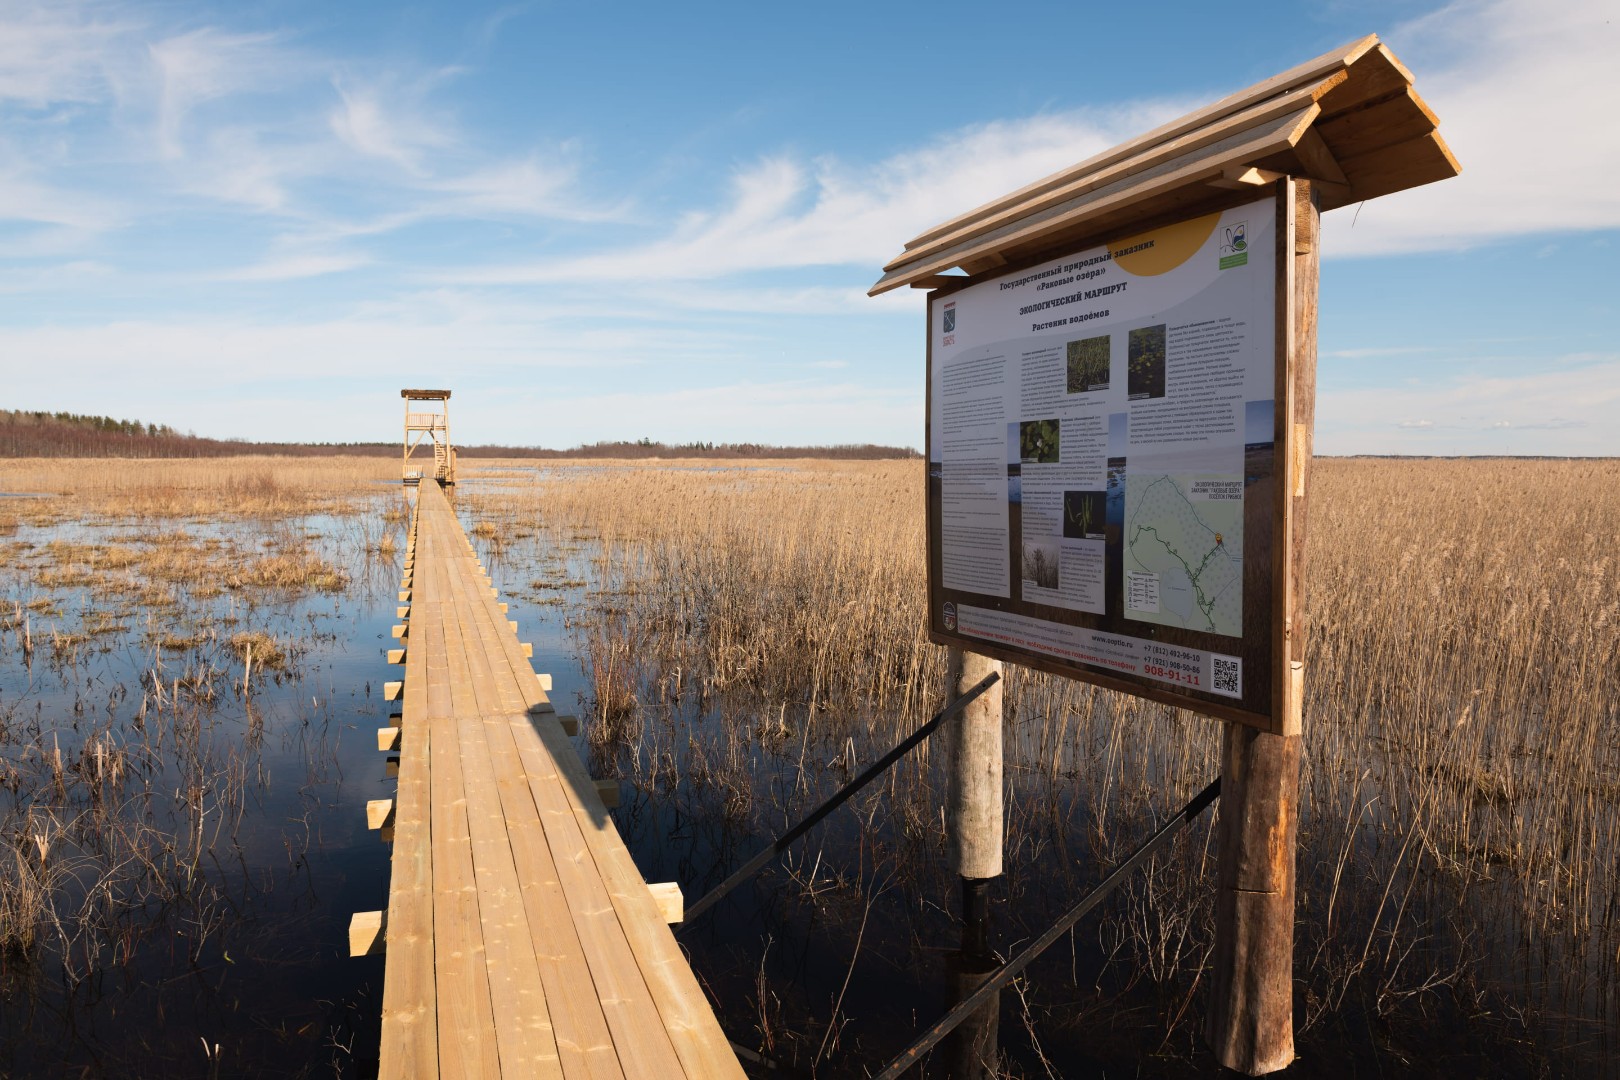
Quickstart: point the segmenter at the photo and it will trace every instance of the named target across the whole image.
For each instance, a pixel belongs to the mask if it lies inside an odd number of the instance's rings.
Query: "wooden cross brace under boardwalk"
[[[667,924],[680,919],[680,892],[643,881],[609,816],[603,797],[616,798],[616,787],[592,781],[564,728],[438,483],[421,484],[408,549],[411,561],[401,718],[386,739],[399,753],[397,797],[367,807],[373,827],[392,829],[393,853],[387,910],[355,916],[350,951],[385,953],[380,1075],[385,1080],[433,1077],[741,1078],[744,1073]]]

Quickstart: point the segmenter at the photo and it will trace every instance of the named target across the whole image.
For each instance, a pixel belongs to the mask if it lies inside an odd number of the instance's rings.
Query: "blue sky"
[[[701,4],[121,3],[0,1],[0,406],[118,414],[214,436],[335,441],[396,438],[402,385],[450,385],[457,441],[565,446],[607,438],[921,445],[923,420],[923,295],[865,297],[883,262],[922,229],[1224,94],[1373,31],[1413,70],[1465,172],[1456,180],[1329,213],[1324,225],[1317,447],[1326,453],[1620,453],[1620,122],[1620,37],[1613,0],[1210,4]]]

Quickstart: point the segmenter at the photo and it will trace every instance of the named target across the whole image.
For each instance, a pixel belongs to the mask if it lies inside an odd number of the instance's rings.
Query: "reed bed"
[[[399,480],[400,468],[398,458],[344,456],[297,458],[246,455],[228,458],[147,460],[24,458],[0,459],[0,492],[52,495],[52,499],[0,500],[14,505],[0,506],[0,533],[22,521],[39,524],[85,517],[225,519],[299,515],[322,511],[353,509],[372,481]]]
[[[1620,530],[1620,462],[1328,460],[1317,462],[1309,527],[1308,682],[1300,836],[1296,981],[1302,1042],[1326,1046],[1350,1028],[1404,1029],[1415,1046],[1438,1016],[1513,1043],[1601,1062],[1620,1032],[1615,991],[1620,929],[1620,641],[1612,545]],[[782,821],[781,760],[814,745],[821,763],[866,761],[941,703],[944,652],[923,638],[924,476],[922,463],[774,462],[764,468],[666,463],[575,463],[536,471],[533,485],[459,496],[491,547],[536,530],[559,559],[537,586],[589,567],[586,609],[573,616],[592,687],[591,738],[602,767],[629,770],[652,792],[707,782],[713,814],[766,831]],[[1091,877],[1218,770],[1220,725],[1190,714],[1014,668],[1007,689],[1010,896]],[[1146,988],[1163,1048],[1194,1046],[1200,976],[1208,959],[1214,840],[1208,827],[1193,832],[1109,910],[1095,934],[1113,977],[1097,976],[1103,992],[1058,1006],[1020,995],[1031,1038],[1068,1018],[1103,1015],[1108,994]],[[926,752],[889,782],[885,809],[894,843],[936,863],[941,844],[937,779]],[[789,874],[811,897],[844,868],[807,875],[789,860]],[[672,716],[720,716],[717,733],[696,737]]]

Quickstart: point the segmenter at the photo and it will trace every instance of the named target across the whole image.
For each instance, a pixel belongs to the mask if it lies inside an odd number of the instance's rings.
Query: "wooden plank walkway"
[[[445,496],[435,482],[420,485],[400,601],[409,603],[404,639],[404,681],[389,901],[382,933],[385,961],[380,1077],[609,1077],[707,1080],[744,1074],[657,904],[621,841],[600,795],[575,751]]]

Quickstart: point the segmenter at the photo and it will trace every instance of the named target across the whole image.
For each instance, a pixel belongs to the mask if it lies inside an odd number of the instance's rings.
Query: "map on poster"
[[[1256,662],[1256,643],[1245,640],[1246,615],[1258,627],[1270,616],[1249,592],[1269,553],[1276,372],[1276,199],[1268,197],[978,283],[930,302],[930,568],[936,632],[951,618],[951,633],[1091,669],[1231,699],[1244,698],[1244,666]]]

